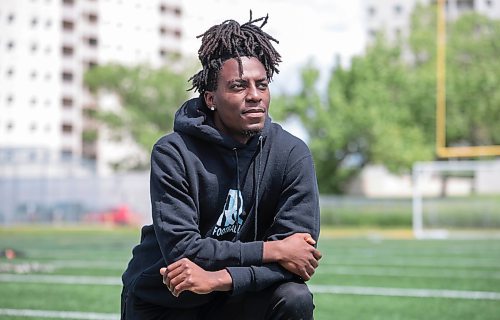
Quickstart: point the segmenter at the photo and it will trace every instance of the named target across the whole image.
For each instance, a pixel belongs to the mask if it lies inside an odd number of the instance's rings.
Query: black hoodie
[[[125,290],[148,302],[169,307],[191,307],[206,303],[217,294],[199,295],[186,291],[176,299],[162,282],[159,269],[185,257],[209,271],[227,269],[233,280],[232,295],[261,290],[276,282],[288,280],[295,277],[276,263],[262,264],[263,241],[282,239],[295,233],[308,232],[317,241],[319,234],[319,208],[317,183],[311,154],[305,143],[287,132],[268,118],[260,135],[252,137],[247,144],[242,144],[215,129],[210,112],[198,97],[188,101],[177,111],[174,124],[174,132],[163,137],[156,143],[152,151],[150,188],[152,208],[153,225],[143,227],[140,244],[133,249],[133,257],[122,277]]]

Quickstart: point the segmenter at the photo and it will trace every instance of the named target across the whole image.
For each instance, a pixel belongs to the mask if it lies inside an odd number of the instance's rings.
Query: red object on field
[[[128,205],[124,204],[119,205],[108,210],[103,211],[95,213],[89,213],[86,218],[87,221],[98,222],[110,223],[118,225],[134,225],[138,224],[140,220],[139,215],[131,210]]]
[[[14,259],[15,257],[16,259],[16,252],[12,249],[8,248],[6,249],[5,250],[5,257],[10,260]]]
[[[127,205],[121,205],[116,208],[111,214],[112,222],[116,224],[129,224],[129,221],[130,223],[132,217],[132,213]]]

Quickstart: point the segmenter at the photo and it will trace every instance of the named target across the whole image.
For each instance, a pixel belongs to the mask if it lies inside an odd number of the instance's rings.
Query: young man
[[[133,257],[123,276],[122,319],[312,319],[314,306],[312,296],[304,282],[311,278],[322,254],[314,247],[319,235],[319,215],[318,192],[312,157],[306,145],[271,121],[268,115],[270,100],[269,83],[281,59],[270,41],[278,42],[261,30],[268,17],[253,20],[250,16],[250,21],[241,25],[232,19],[214,26],[203,34],[199,55],[203,69],[190,79],[200,96],[186,102],[176,113],[174,132],[159,139],[152,152],[151,167],[151,193],[153,224],[142,228],[141,243],[133,249]]]

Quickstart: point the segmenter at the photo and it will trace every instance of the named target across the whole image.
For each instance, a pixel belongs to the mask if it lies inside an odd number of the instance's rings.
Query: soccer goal
[[[420,239],[429,238],[448,238],[452,237],[467,238],[500,237],[500,160],[498,161],[441,161],[416,163],[413,167],[413,229],[415,237]]]

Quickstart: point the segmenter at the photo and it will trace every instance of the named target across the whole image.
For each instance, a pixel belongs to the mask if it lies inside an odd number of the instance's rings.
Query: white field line
[[[500,280],[500,272],[492,272],[472,270],[449,270],[439,269],[415,271],[415,270],[410,271],[406,268],[396,267],[397,268],[377,267],[351,266],[337,267],[329,265],[325,266],[321,265],[315,274],[328,274],[345,275],[364,276],[387,277],[398,277],[421,278],[472,279],[488,280],[495,279]]]
[[[70,260],[54,260],[46,262],[46,264],[61,268],[61,267],[72,268],[82,268],[94,267],[110,269],[120,269],[124,270],[129,262],[127,261],[120,262],[118,261],[98,261],[100,260],[92,261]]]
[[[400,288],[363,287],[347,286],[310,285],[309,286],[311,292],[316,293],[341,294],[348,295],[359,295],[405,297],[430,298],[449,298],[475,300],[500,300],[500,292],[468,291],[448,290],[426,289]]]
[[[106,261],[96,260],[94,261],[88,260],[87,261],[81,260],[37,260],[30,260],[23,263],[27,263],[43,265],[51,267],[55,267],[62,268],[60,267],[75,268],[84,268],[93,267],[109,269],[125,269],[127,265],[128,261]],[[1,264],[6,264],[5,262]]]
[[[451,298],[477,300],[500,300],[500,292],[470,291],[427,289],[399,288],[365,287],[324,285],[308,285],[313,293],[343,294],[356,295],[369,295],[384,296],[407,297],[434,298]],[[121,285],[121,280],[116,277],[63,276],[53,275],[22,275],[0,274],[0,282],[18,282],[41,283],[64,284],[108,285]]]
[[[44,310],[20,309],[0,309],[0,315],[7,316],[20,316],[24,317],[45,318],[75,319],[84,320],[116,320],[120,319],[120,315],[116,313],[103,313],[81,312],[60,311]]]
[[[0,274],[0,282],[19,282],[40,283],[63,284],[71,284],[94,285],[122,285],[122,280],[118,277],[92,276],[78,276],[56,275],[28,275],[6,274]]]
[[[325,259],[321,261],[321,265],[361,265],[359,266],[368,265],[374,265],[382,267],[387,266],[391,266],[395,267],[399,266],[404,267],[421,267],[444,268],[490,268],[498,268],[500,261],[499,259],[484,259],[480,260],[470,259],[445,259],[447,258],[439,259],[440,258],[432,259],[419,259],[407,258],[409,259],[398,258],[376,259],[378,260],[368,259],[338,257],[334,260],[330,259]],[[338,262],[342,260],[342,263]]]
[[[369,254],[364,255],[367,259],[358,257],[361,255],[357,255],[356,257],[344,256],[333,259],[322,258],[321,265],[342,265],[377,266],[384,267],[388,266],[397,267],[415,267],[452,268],[465,268],[470,267],[477,268],[481,267],[488,268],[497,268],[500,262],[500,258],[470,258],[448,257],[439,256],[433,257],[424,257],[416,259],[413,257],[395,257],[398,255],[388,255],[386,259],[373,260],[376,258],[385,258],[371,251]],[[92,267],[106,269],[116,269],[123,270],[126,268],[128,261],[105,261],[97,260],[93,261],[77,260],[36,260],[25,263],[33,263],[54,268],[75,268]]]

